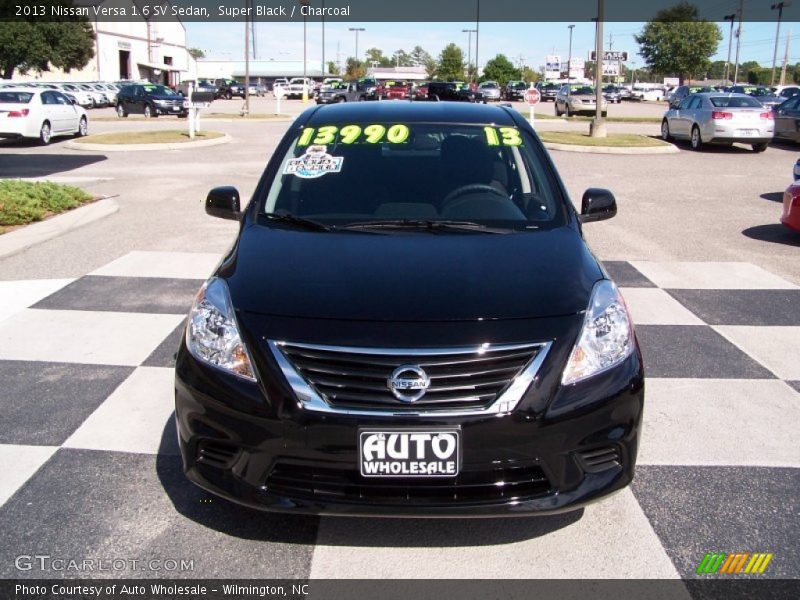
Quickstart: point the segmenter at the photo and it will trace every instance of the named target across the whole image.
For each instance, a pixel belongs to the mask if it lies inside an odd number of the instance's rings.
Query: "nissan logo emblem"
[[[430,380],[425,371],[418,366],[414,365],[401,365],[395,369],[390,377],[387,381],[387,386],[394,396],[401,401],[411,403],[420,399],[426,392],[430,385]]]

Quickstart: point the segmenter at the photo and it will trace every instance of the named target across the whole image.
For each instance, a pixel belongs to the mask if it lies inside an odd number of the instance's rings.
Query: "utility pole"
[[[322,67],[322,77],[324,81],[326,74],[325,51],[325,21],[324,12],[325,5],[324,0],[322,0],[323,15],[321,20],[322,30],[322,61],[321,59]]]
[[[573,30],[576,25],[572,24],[568,25],[569,33],[569,47],[567,69],[567,79],[568,83],[571,83],[571,60],[572,46]]]
[[[782,66],[780,80],[780,85],[785,85],[786,72],[789,55],[790,43],[792,35],[792,31],[790,28],[787,35],[785,53]]]
[[[463,29],[461,33],[468,33],[468,55],[467,72],[469,78],[470,76],[471,54],[471,37],[472,33],[476,33],[478,31],[475,29]]]
[[[477,81],[479,74],[479,31],[480,9],[480,0],[477,0],[476,19],[476,24],[475,33],[476,37],[475,76],[475,80]]]
[[[740,5],[738,11],[737,11],[739,19],[739,26],[737,32],[737,39],[736,54],[734,76],[733,82],[735,85],[738,81],[739,59],[740,51],[741,39],[743,31],[743,20],[744,0],[740,0]]]
[[[246,10],[245,15],[245,42],[244,46],[245,62],[245,83],[243,116],[247,116],[249,113],[249,87],[250,77],[249,72],[250,28],[249,18],[250,8],[250,0],[245,0],[245,6]]]
[[[358,46],[358,42],[359,32],[365,31],[365,28],[355,28],[351,27],[349,30],[355,32],[355,59],[356,63],[355,67],[358,68],[359,63]]]
[[[785,0],[771,5],[771,10],[778,10],[777,26],[774,50],[770,85],[774,85],[775,81],[775,76],[776,64],[781,22],[783,8],[791,6],[791,1]]]
[[[728,53],[724,71],[724,78],[727,84],[728,80],[729,82],[730,70],[731,53],[732,47],[733,33],[734,23],[736,18],[736,13],[724,16],[724,20],[730,21],[729,44]]]
[[[604,0],[598,0],[597,26],[596,33],[596,53],[595,76],[596,106],[595,117],[592,122],[590,128],[590,136],[596,138],[603,138],[607,137],[607,133],[605,121],[602,117],[602,107],[603,95],[602,95],[603,35]]]

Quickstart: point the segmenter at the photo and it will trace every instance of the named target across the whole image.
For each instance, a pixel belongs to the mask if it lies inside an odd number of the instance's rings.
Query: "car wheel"
[[[231,92],[229,91],[225,94],[225,98],[228,100],[231,100],[232,98],[233,97]]]
[[[40,129],[39,140],[42,145],[47,145],[50,143],[52,136],[52,132],[50,123],[48,121],[44,121]]]
[[[695,124],[691,131],[691,146],[693,150],[701,150],[703,144],[699,128]]]
[[[148,103],[144,108],[143,113],[144,117],[147,118],[151,118],[153,117],[153,113],[152,109]]]
[[[753,144],[752,146],[752,150],[757,153],[760,153],[765,151],[769,145],[768,142],[763,142],[761,143]]]
[[[128,114],[123,105],[121,103],[117,105],[117,113],[118,117],[123,118],[128,116]]]
[[[564,107],[563,115],[568,118],[570,117],[570,115],[569,106],[568,105]]]
[[[661,136],[664,141],[668,141],[672,138],[669,130],[669,125],[668,120],[664,119],[661,126]]]
[[[560,117],[562,113],[559,110],[557,103],[554,104],[555,113],[556,117]]]
[[[86,117],[81,117],[76,135],[78,137],[84,137],[88,135],[88,123]]]

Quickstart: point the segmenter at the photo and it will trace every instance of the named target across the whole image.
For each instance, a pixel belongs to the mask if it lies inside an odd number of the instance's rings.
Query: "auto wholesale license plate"
[[[460,429],[382,429],[380,430],[359,430],[359,458],[361,475],[365,477],[453,477],[458,474],[461,462],[461,450]]]
[[[753,129],[743,129],[739,130],[739,135],[746,137],[752,137],[757,135],[758,131],[759,130]]]

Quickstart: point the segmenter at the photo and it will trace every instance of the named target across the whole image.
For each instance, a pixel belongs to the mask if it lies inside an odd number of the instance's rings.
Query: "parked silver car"
[[[698,150],[705,144],[713,143],[729,145],[736,142],[750,144],[755,152],[763,152],[774,137],[774,119],[773,112],[762,105],[757,99],[745,94],[707,93],[690,94],[683,99],[678,107],[669,109],[665,114],[662,122],[661,131],[663,140],[678,139],[689,139],[693,149]]]
[[[499,84],[495,81],[486,81],[478,84],[478,92],[480,92],[485,100],[493,101],[501,99],[501,89]]]
[[[596,92],[594,87],[583,84],[566,84],[561,87],[556,96],[555,101],[555,115],[559,116],[563,115],[568,116],[575,114],[586,113],[595,114],[596,110]],[[607,102],[604,97],[601,103],[602,116],[606,116],[607,110]]]

